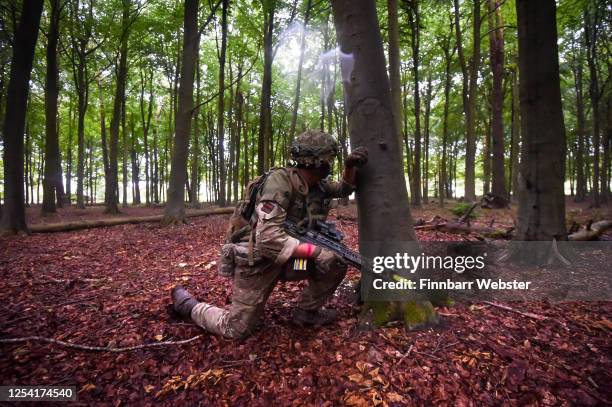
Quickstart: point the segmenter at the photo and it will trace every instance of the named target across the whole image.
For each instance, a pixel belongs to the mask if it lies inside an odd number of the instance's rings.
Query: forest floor
[[[229,304],[232,282],[217,275],[215,263],[229,215],[191,218],[186,226],[162,227],[155,222],[0,239],[0,339],[36,336],[91,346],[125,347],[200,337],[186,344],[116,353],[76,349],[34,340],[15,344],[0,343],[0,385],[75,385],[80,404],[137,405],[340,405],[526,405],[602,405],[612,403],[612,302],[573,302],[553,303],[546,301],[511,303],[512,311],[481,302],[437,308],[443,322],[435,328],[413,332],[396,325],[363,332],[357,329],[358,309],[342,293],[333,297],[328,306],[338,309],[342,318],[330,327],[302,328],[291,325],[291,311],[303,283],[279,283],[268,301],[263,329],[243,341],[232,341],[209,335],[191,323],[175,319],[168,313],[170,289],[177,283],[185,285],[201,299],[220,305]],[[27,209],[30,224],[102,217],[103,206],[95,206],[82,211],[70,207],[51,217],[39,218],[39,206]],[[357,247],[356,208],[352,205],[332,211],[350,246]],[[583,224],[590,219],[612,218],[610,206],[596,210],[570,203],[567,216]],[[514,210],[480,210],[476,223],[512,226]],[[454,215],[432,203],[413,213],[413,218],[428,220],[436,214],[450,220]],[[457,235],[418,230],[419,240],[457,240]],[[124,214],[139,216],[162,213],[160,208],[124,208]],[[348,278],[356,281],[358,273],[351,269]]]

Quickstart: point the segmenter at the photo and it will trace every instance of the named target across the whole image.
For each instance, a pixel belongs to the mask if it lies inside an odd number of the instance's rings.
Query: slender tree
[[[591,105],[592,123],[593,168],[592,179],[592,185],[593,207],[599,207],[601,199],[600,194],[600,146],[601,142],[600,127],[600,102],[601,96],[599,75],[596,63],[598,51],[599,24],[599,8],[595,2],[584,10],[584,33],[586,49],[586,57],[589,70],[589,93]]]
[[[270,161],[269,152],[272,135],[271,101],[272,83],[273,42],[274,18],[277,4],[275,0],[262,0],[264,17],[263,29],[264,65],[261,95],[259,121],[257,170],[260,175],[268,170]]]
[[[389,60],[389,75],[394,119],[396,129],[398,132],[398,138],[401,142],[403,138],[401,133],[403,120],[402,112],[401,83],[400,66],[401,62],[400,57],[399,32],[398,11],[398,5],[397,0],[387,0],[389,40],[388,48]]]
[[[414,130],[414,146],[412,178],[411,203],[413,207],[421,207],[421,138],[422,140],[420,119],[421,113],[421,101],[419,75],[420,53],[419,54],[420,42],[420,17],[418,0],[413,0],[407,3],[408,10],[407,11],[410,29],[412,56],[413,90],[414,112],[415,123]]]
[[[489,41],[490,47],[490,66],[492,74],[492,83],[491,106],[492,113],[491,122],[492,158],[492,186],[491,191],[494,196],[506,199],[507,195],[506,186],[504,158],[504,134],[503,111],[504,98],[503,91],[504,67],[504,39],[503,22],[501,14],[501,0],[488,0]]]
[[[473,11],[472,20],[473,32],[472,37],[473,47],[472,58],[468,66],[464,53],[464,49],[462,43],[462,36],[460,22],[460,17],[459,0],[454,0],[455,22],[455,28],[457,47],[459,60],[462,73],[462,92],[463,110],[466,117],[465,123],[466,127],[465,182],[465,199],[470,201],[475,199],[475,159],[476,149],[475,122],[477,90],[477,79],[480,61],[480,26],[481,22],[480,13],[480,0],[472,0],[473,4]]]
[[[57,115],[58,111],[58,83],[59,79],[58,60],[58,50],[59,26],[61,9],[59,0],[50,0],[49,29],[47,36],[46,61],[45,106],[45,165],[43,185],[43,200],[41,212],[47,214],[56,212],[56,203],[61,208],[63,199],[63,183],[61,166]]]
[[[119,213],[118,204],[118,157],[119,135],[122,113],[122,105],[125,93],[127,74],[128,41],[130,30],[130,14],[131,0],[122,0],[122,15],[119,57],[119,63],[116,73],[116,85],[113,106],[113,113],[110,125],[109,160],[109,174],[105,188],[105,201],[106,207],[105,212],[111,214]]]
[[[185,222],[185,185],[187,178],[187,164],[193,109],[193,87],[196,63],[198,57],[199,43],[199,34],[197,24],[198,4],[200,0],[185,0],[184,19],[184,29],[182,59],[178,100],[178,109],[175,124],[175,137],[168,196],[163,218],[161,224],[181,224]]]
[[[304,20],[302,29],[300,35],[300,54],[299,58],[295,93],[289,135],[289,145],[291,145],[294,139],[295,135],[300,100],[301,88],[301,83],[303,66],[306,43],[305,38],[310,17],[312,5],[312,0],[307,0],[306,8],[304,14]]]
[[[221,46],[219,56],[219,93],[218,100],[217,123],[218,143],[219,165],[220,174],[219,175],[221,187],[219,197],[219,206],[226,206],[226,185],[227,169],[225,166],[225,123],[224,119],[225,111],[225,102],[224,98],[225,92],[225,68],[227,44],[227,20],[229,0],[222,0],[221,41]],[[191,82],[193,85],[193,78]]]

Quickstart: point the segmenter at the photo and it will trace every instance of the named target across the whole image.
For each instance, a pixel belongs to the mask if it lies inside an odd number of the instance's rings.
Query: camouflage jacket
[[[277,264],[282,264],[287,261],[299,243],[297,239],[290,236],[284,231],[283,224],[286,219],[298,222],[314,217],[323,220],[327,217],[332,199],[349,196],[354,190],[353,186],[344,182],[331,182],[326,179],[321,181],[316,185],[310,188],[299,174],[297,169],[292,167],[272,169],[260,191],[255,212],[257,219],[255,230],[255,247],[261,256],[272,260]]]

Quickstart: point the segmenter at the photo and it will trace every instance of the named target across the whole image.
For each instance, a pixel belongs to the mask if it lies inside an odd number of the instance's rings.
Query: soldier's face
[[[319,180],[321,180],[325,178],[330,175],[331,171],[331,165],[327,162],[323,162],[319,167],[315,167],[314,170],[316,175]]]

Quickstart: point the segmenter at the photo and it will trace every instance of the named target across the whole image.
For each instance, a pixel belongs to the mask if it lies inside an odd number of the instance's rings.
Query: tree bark
[[[199,180],[199,168],[200,164],[199,160],[200,152],[200,143],[199,145],[200,137],[200,108],[199,106],[201,97],[200,86],[200,70],[199,57],[196,63],[196,107],[193,114],[193,127],[194,125],[193,137],[191,169],[191,186],[192,190],[190,202],[191,204],[196,205],[199,200],[199,189],[200,185]]]
[[[143,131],[143,144],[145,159],[145,203],[147,206],[151,203],[150,172],[150,157],[148,141],[148,135],[152,116],[153,104],[153,68],[150,67],[148,75],[141,70],[140,75],[141,82],[140,103],[141,123]],[[144,97],[145,87],[148,84],[149,91],[149,99],[147,105],[148,105],[146,114],[145,115]]]
[[[26,223],[24,195],[24,131],[30,78],[43,4],[43,0],[22,1],[20,22],[14,37],[14,43],[7,94],[7,100],[12,101],[6,105],[5,119],[3,124],[4,150],[4,202],[0,224],[0,235],[15,234],[28,231]]]
[[[121,108],[121,124],[122,144],[121,142],[122,150],[122,191],[123,189],[122,198],[122,207],[127,208],[128,204],[127,199],[128,168],[128,137],[126,129],[126,97],[125,92],[122,99]]]
[[[489,16],[488,15],[489,27],[490,63],[492,75],[492,85],[491,106],[492,114],[491,121],[492,157],[492,182],[491,191],[494,196],[506,199],[507,195],[505,184],[504,145],[503,102],[504,102],[503,89],[504,65],[504,45],[503,22],[501,14],[501,0],[488,0]]]
[[[596,65],[597,61],[598,21],[598,10],[595,6],[595,10],[589,11],[588,8],[584,11],[584,30],[587,62],[589,70],[589,93],[591,105],[593,140],[593,149],[594,153],[593,158],[592,188],[593,202],[594,207],[600,207],[600,103],[600,95],[598,71]]]
[[[522,241],[537,241],[566,240],[564,190],[563,186],[565,170],[565,133],[561,103],[555,0],[532,1],[528,0],[517,0],[516,4],[518,21],[521,123],[522,144],[519,187],[518,227],[515,239]]]
[[[96,48],[88,50],[88,46],[92,33],[93,11],[93,2],[90,2],[85,24],[81,24],[78,17],[79,9],[79,1],[72,2],[71,16],[72,20],[70,26],[70,32],[72,47],[71,51],[72,57],[74,83],[77,93],[77,112],[78,116],[77,123],[77,198],[76,200],[77,208],[84,209],[85,207],[83,185],[84,181],[85,163],[85,146],[84,133],[85,129],[84,122],[88,104],[89,88],[89,80],[87,72],[87,56]],[[76,27],[82,26],[85,30],[77,34]]]
[[[243,96],[241,90],[241,84],[243,64],[239,62],[238,71],[238,81],[236,87],[236,94],[235,98],[236,108],[236,120],[234,137],[235,137],[234,143],[235,161],[233,168],[233,194],[235,201],[241,200],[239,188],[240,160],[241,144],[241,133],[243,117]]]
[[[520,114],[519,91],[518,71],[515,69],[512,74],[512,131],[511,154],[511,174],[510,174],[512,197],[514,201],[518,201],[519,177],[519,148],[521,136],[520,129]]]
[[[300,54],[299,58],[295,93],[290,127],[289,136],[289,146],[292,145],[295,135],[300,98],[301,88],[301,80],[306,43],[305,38],[307,26],[309,22],[312,4],[312,0],[307,0],[307,2],[304,17],[304,21],[300,39]]]
[[[187,177],[187,165],[193,106],[193,87],[196,62],[198,57],[199,43],[199,36],[197,24],[198,6],[199,0],[185,0],[183,49],[178,101],[178,109],[175,124],[175,138],[167,203],[165,209],[162,224],[180,224],[185,222],[185,184]]]
[[[368,163],[359,170],[357,193],[359,224],[359,240],[360,250],[378,255],[394,255],[398,252],[410,252],[408,241],[416,239],[410,212],[401,154],[401,144],[397,137],[383,47],[374,0],[332,0],[332,6],[338,41],[344,53],[353,55],[354,65],[350,81],[343,81],[351,142],[352,147],[364,146],[368,148],[370,157]],[[414,303],[423,317],[418,320],[406,320],[410,328],[435,320],[435,312],[429,303]],[[343,58],[342,65],[348,61]]]
[[[420,17],[417,0],[412,0],[408,5],[408,17],[411,34],[411,44],[413,63],[412,62],[413,80],[413,93],[415,125],[414,132],[414,145],[412,179],[413,188],[411,190],[411,203],[413,207],[421,207],[421,136],[420,113],[421,108],[419,84],[419,69],[420,57],[419,53],[420,39]]]
[[[401,133],[403,120],[402,111],[403,113],[401,94],[402,89],[401,85],[400,66],[401,62],[400,57],[399,34],[398,9],[397,0],[387,0],[388,11],[389,39],[389,47],[388,51],[389,57],[389,74],[392,102],[393,113],[395,122],[395,126],[398,133],[398,140],[404,140]]]
[[[258,145],[258,161],[257,168],[260,175],[268,170],[269,166],[269,149],[272,136],[271,109],[272,66],[273,58],[273,41],[274,19],[276,4],[276,0],[263,0],[264,16],[264,24],[263,28],[264,34],[263,38],[264,46],[264,65],[261,95],[259,124]]]
[[[113,114],[110,125],[109,168],[108,182],[105,186],[105,202],[106,206],[105,213],[114,214],[119,213],[118,204],[118,158],[119,130],[122,110],[121,108],[123,99],[125,96],[125,88],[127,76],[127,59],[128,47],[130,8],[131,0],[122,0],[122,24],[119,63],[117,74],[116,90],[114,98],[113,110]]]
[[[218,100],[217,123],[218,144],[220,177],[220,183],[221,185],[219,197],[219,206],[226,206],[226,185],[227,169],[225,165],[225,130],[224,125],[225,103],[224,99],[225,91],[225,66],[227,42],[227,17],[229,4],[229,0],[222,0],[222,13],[221,28],[222,32],[221,45],[219,60],[219,93]]]
[[[68,143],[66,153],[67,160],[66,171],[66,185],[65,194],[66,198],[65,203],[69,205],[71,204],[72,196],[72,186],[71,188],[72,177],[73,161],[72,157],[73,135],[73,117],[74,119],[73,110],[72,99],[70,99],[69,106],[68,119],[69,123],[68,126]]]
[[[429,181],[429,157],[430,135],[430,123],[432,95],[432,74],[430,70],[428,74],[426,91],[425,95],[426,99],[425,101],[424,124],[424,149],[423,172],[423,193],[422,197],[424,203],[428,203]]]
[[[583,65],[584,53],[583,48],[580,43],[578,47],[574,47],[571,64],[574,77],[574,83],[576,99],[576,124],[577,140],[575,165],[576,177],[576,190],[575,201],[580,202],[584,201],[587,192],[585,174],[585,137],[586,133],[585,118],[585,113],[583,85]]]
[[[444,198],[448,193],[447,157],[448,137],[448,126],[449,110],[451,83],[451,68],[452,58],[456,50],[456,46],[454,46],[451,53],[450,45],[452,34],[451,34],[442,41],[441,47],[444,53],[445,69],[444,96],[443,119],[442,148],[442,154],[440,164],[439,194],[438,198],[440,207],[444,207]],[[450,30],[452,33],[454,24],[451,18]]]
[[[475,116],[477,85],[477,77],[480,58],[480,0],[473,0],[473,49],[472,60],[469,66],[465,60],[460,23],[460,19],[459,0],[454,0],[455,24],[455,28],[457,47],[460,65],[462,72],[462,92],[463,110],[466,117],[466,144],[465,167],[465,187],[464,196],[467,201],[471,201],[475,200],[475,155],[476,151],[475,128]]]
[[[136,149],[137,143],[137,137],[134,126],[133,117],[130,121],[131,143],[130,157],[131,159],[131,167],[133,198],[133,204],[141,204],[141,200],[139,182],[139,170],[138,157]]]
[[[45,164],[43,186],[43,200],[41,211],[43,215],[56,212],[56,204],[61,208],[63,197],[63,184],[60,157],[59,137],[57,123],[58,101],[58,83],[59,79],[57,49],[59,33],[60,7],[59,0],[50,0],[49,31],[47,37],[46,60],[45,107]]]

